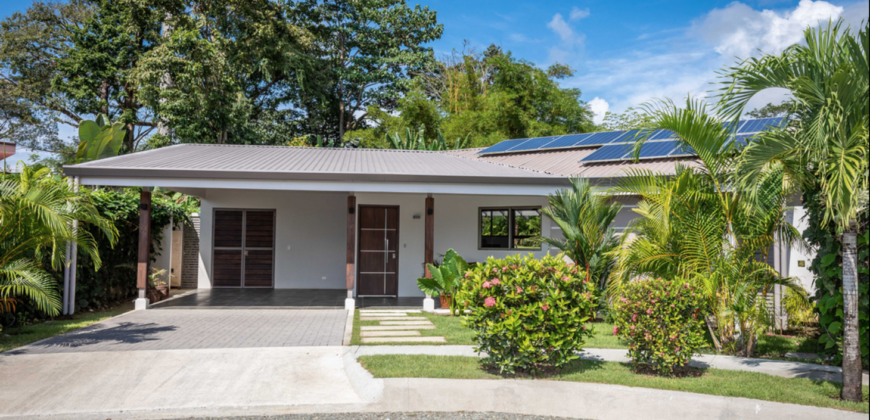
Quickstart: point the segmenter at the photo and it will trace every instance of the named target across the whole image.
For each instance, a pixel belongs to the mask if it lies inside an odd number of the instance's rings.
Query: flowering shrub
[[[636,368],[644,367],[663,375],[672,375],[676,366],[685,366],[697,350],[706,344],[703,332],[703,302],[702,293],[686,281],[679,280],[669,281],[661,279],[639,280],[628,284],[623,295],[616,300],[614,307],[614,316],[615,320],[614,333],[629,343],[629,354]]]
[[[595,310],[594,285],[586,282],[585,277],[578,268],[555,257],[547,256],[540,260],[527,256],[510,256],[503,260],[491,258],[466,273],[462,289],[457,296],[459,306],[472,311],[464,318],[465,325],[474,331],[478,351],[486,352],[489,356],[484,362],[504,372],[513,373],[517,370],[534,372],[545,366],[558,368],[577,358],[576,352],[580,350],[592,332],[585,324]]]

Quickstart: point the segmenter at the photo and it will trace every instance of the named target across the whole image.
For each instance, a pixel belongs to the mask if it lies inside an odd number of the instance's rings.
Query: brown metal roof
[[[482,160],[495,163],[534,170],[564,176],[580,176],[588,178],[616,178],[625,176],[628,169],[648,170],[665,175],[672,175],[676,173],[676,164],[681,163],[688,166],[697,166],[698,162],[694,159],[678,158],[671,158],[651,160],[595,163],[582,163],[581,160],[594,152],[598,148],[568,149],[545,152],[519,153],[491,155],[482,156],[477,153],[485,148],[477,148],[449,151],[449,154]]]
[[[73,176],[191,178],[276,179],[344,181],[441,182],[556,185],[565,185],[565,178],[535,170],[439,152],[369,149],[303,148],[297,147],[184,144],[64,167],[65,174]]]

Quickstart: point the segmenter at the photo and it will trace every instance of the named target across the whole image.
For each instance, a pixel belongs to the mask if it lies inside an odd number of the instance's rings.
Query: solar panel
[[[697,156],[697,153],[691,146],[677,142],[675,150],[667,157],[676,157],[693,156]]]
[[[730,143],[734,145],[734,147],[741,147],[739,148],[745,147],[754,136],[753,134],[738,134],[732,138]]]
[[[648,140],[657,140],[674,139],[676,138],[676,134],[669,130],[658,130],[649,137]]]
[[[534,150],[546,145],[561,137],[562,136],[555,136],[551,137],[546,137],[530,139],[508,150],[511,152]]]
[[[603,145],[617,139],[622,136],[625,132],[618,131],[616,132],[604,132],[594,133],[589,137],[588,137],[580,143],[576,145],[580,146],[584,146]]]
[[[784,117],[779,117],[775,118],[766,118],[746,121],[737,132],[738,134],[755,133],[771,128],[780,127],[785,119]]]
[[[615,144],[613,145],[605,145],[580,161],[585,162],[595,162],[619,160],[628,157],[632,147],[628,144]]]
[[[578,134],[562,136],[562,137],[546,146],[545,149],[561,148],[568,147],[572,147],[592,136],[595,133],[586,133],[584,134]]]
[[[639,159],[660,158],[667,157],[676,150],[679,144],[677,141],[655,141],[644,143],[639,154]]]
[[[520,139],[516,140],[511,140],[503,141],[479,152],[481,154],[504,152],[528,140],[526,139]]]

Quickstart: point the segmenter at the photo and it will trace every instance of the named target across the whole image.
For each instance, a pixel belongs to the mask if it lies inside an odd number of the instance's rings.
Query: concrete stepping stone
[[[360,310],[361,315],[362,314],[379,313],[399,313],[399,314],[403,313],[407,314],[408,313],[414,313],[418,314],[422,312],[419,310]]]
[[[426,320],[427,321],[381,321],[380,324],[387,326],[406,326],[433,325],[430,321]]]
[[[370,337],[368,338],[361,338],[361,343],[404,343],[419,342],[442,343],[446,342],[446,339],[443,337]]]
[[[411,321],[428,321],[428,318],[424,317],[399,317],[395,316],[375,317],[368,316],[364,317],[360,317],[360,321],[400,321],[404,320]]]
[[[415,330],[411,331],[361,331],[361,337],[404,337],[421,336],[421,332]]]
[[[361,326],[361,331],[394,331],[403,330],[407,331],[420,330],[432,330],[437,328],[433,325],[422,325],[418,326]]]

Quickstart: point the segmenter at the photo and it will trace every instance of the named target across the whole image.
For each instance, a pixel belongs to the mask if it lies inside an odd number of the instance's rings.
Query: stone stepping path
[[[424,316],[409,316],[419,314],[420,310],[360,310],[360,321],[379,321],[379,326],[360,326],[361,343],[443,343],[447,340],[442,336],[422,336],[419,330],[433,330],[437,327]]]

